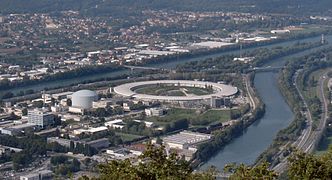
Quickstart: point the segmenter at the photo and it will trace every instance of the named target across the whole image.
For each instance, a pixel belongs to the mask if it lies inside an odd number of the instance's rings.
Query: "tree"
[[[229,179],[231,180],[250,179],[259,179],[270,180],[275,179],[277,178],[277,174],[272,170],[269,170],[269,164],[265,162],[263,163],[253,167],[247,166],[243,164],[241,164],[238,166],[237,166],[234,164],[226,165],[224,169],[225,171],[230,173],[232,174]]]
[[[136,165],[131,164],[130,160],[118,161],[113,160],[106,164],[99,164],[100,176],[92,179],[97,180],[116,180],[120,179],[133,180],[161,180],[166,179],[173,180],[181,179],[196,180],[211,180],[216,178],[214,176],[217,171],[213,170],[202,173],[194,173],[188,162],[181,160],[182,159],[175,154],[171,154],[168,158],[165,152],[165,146],[155,147],[149,144],[147,145],[147,149],[139,158],[143,163]],[[80,179],[87,180],[91,178],[85,176]]]
[[[331,179],[332,175],[332,147],[330,147],[328,152],[320,156],[316,156],[311,154],[307,154],[299,151],[295,153],[288,159],[289,163],[289,166],[288,175],[290,179]]]
[[[61,155],[57,156],[53,156],[50,161],[51,161],[51,164],[54,165],[62,164],[66,162],[67,160],[68,162],[68,157],[66,156]]]
[[[158,136],[156,139],[156,144],[157,144],[161,145],[162,143],[162,139]]]
[[[67,102],[67,106],[72,106],[72,100],[71,99],[67,99],[66,104]]]
[[[27,108],[23,108],[25,109],[22,109],[22,115],[24,116],[28,115],[28,111]]]
[[[33,101],[33,106],[38,108],[42,108],[44,104],[44,102],[42,101],[35,101],[34,103]]]

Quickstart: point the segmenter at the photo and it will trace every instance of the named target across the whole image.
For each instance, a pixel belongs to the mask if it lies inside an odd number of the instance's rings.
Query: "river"
[[[109,77],[114,77],[123,74],[128,74],[131,72],[128,70],[122,70],[118,71],[99,74],[97,74],[81,77],[76,77],[71,79],[51,81],[27,86],[14,88],[6,90],[0,90],[0,95],[1,95],[7,92],[17,93],[21,91],[25,91],[31,89],[35,91],[40,91],[45,89],[46,88],[54,88],[68,86],[70,85],[83,83],[85,81],[89,81],[98,80]],[[182,64],[188,62],[203,60],[209,58],[215,58],[223,55],[232,54],[239,54],[240,50],[231,50],[233,51],[222,52],[205,55],[192,58],[184,58],[177,61],[172,61],[149,65],[149,66],[153,67],[172,68],[176,67],[177,65]],[[250,51],[259,48],[270,48],[280,46],[288,46],[293,44],[297,42],[306,42],[315,41],[319,40],[319,37],[312,37],[310,38],[306,38],[300,41],[298,40],[294,40],[266,45],[258,47],[255,47],[243,49],[243,51]]]
[[[200,168],[205,169],[210,166],[215,166],[221,171],[225,165],[231,163],[235,163],[253,164],[260,154],[267,149],[280,130],[286,128],[294,118],[293,113],[280,92],[278,86],[278,72],[260,72],[255,75],[254,85],[259,95],[266,106],[266,111],[263,118],[252,124],[244,133],[222,149],[218,154],[213,157]],[[300,57],[326,47],[324,46],[299,53],[276,59],[265,66],[279,67],[285,64],[287,60],[296,57]],[[328,41],[332,43],[332,36],[328,36]],[[317,39],[313,39],[313,41],[319,40],[318,37]]]
[[[248,128],[246,130],[243,135],[235,139],[206,163],[201,167],[204,169],[209,166],[213,165],[220,169],[221,169],[227,164],[232,162],[239,163],[252,164],[257,158],[272,142],[278,131],[288,126],[293,118],[293,114],[280,92],[277,83],[277,73],[273,72],[261,72],[256,74],[254,81],[254,85],[263,102],[266,104],[266,112],[263,118],[257,121]],[[4,91],[0,91],[2,93],[9,91],[16,93],[22,90],[32,89],[35,90],[41,90],[45,88],[49,88],[69,85],[72,84],[78,84],[88,80],[94,80],[109,77],[113,77],[125,73],[129,73],[128,69],[120,71],[83,77],[79,77],[67,80],[47,82],[36,85],[21,87]],[[183,63],[193,61],[203,60],[207,58],[213,58],[228,54],[238,54],[239,50],[211,54],[194,58],[180,59],[182,60],[150,65],[154,67],[172,68]],[[258,47],[257,48],[265,47],[270,48],[278,46],[288,46],[298,42],[316,42],[320,40],[320,37],[313,37],[300,40],[295,40],[279,43]],[[273,60],[269,65],[278,67],[284,64],[288,58],[299,57],[312,52],[320,48],[314,49],[277,59]],[[330,42],[332,42],[332,36],[327,36],[326,39]],[[254,48],[248,48],[246,51],[256,49]]]

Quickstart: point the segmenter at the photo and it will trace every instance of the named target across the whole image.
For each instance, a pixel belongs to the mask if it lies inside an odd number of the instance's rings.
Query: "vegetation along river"
[[[253,124],[243,133],[243,135],[237,138],[229,144],[216,155],[203,165],[201,168],[205,169],[210,166],[215,166],[221,171],[225,165],[231,163],[238,163],[253,164],[258,157],[272,142],[278,132],[279,131],[287,127],[293,119],[294,115],[281,93],[280,93],[278,85],[278,72],[259,72],[255,74],[254,84],[255,88],[265,105],[266,111],[264,117]],[[288,60],[292,58],[304,56],[327,46],[323,46],[316,48],[273,60],[273,61],[265,66],[278,67],[283,66],[286,62]],[[311,38],[311,41],[315,42],[319,41],[319,37],[315,38]],[[328,41],[332,43],[332,36],[328,36]]]
[[[203,165],[203,169],[210,165],[214,165],[219,169],[223,168],[225,164],[233,162],[240,163],[252,164],[256,159],[272,142],[278,131],[288,126],[293,118],[293,114],[279,91],[277,80],[277,72],[261,72],[256,74],[254,81],[254,85],[263,101],[266,105],[266,113],[263,118],[251,125],[243,134],[243,135],[237,138],[229,144],[216,155]],[[32,89],[36,91],[46,88],[65,86],[72,84],[78,84],[88,80],[94,80],[108,77],[112,77],[126,73],[129,73],[128,69],[119,71],[93,75],[92,76],[78,77],[66,80],[47,82],[36,85],[28,86],[7,90],[15,93],[23,90]],[[179,64],[192,61],[203,60],[207,58],[212,58],[228,54],[234,54],[239,53],[239,50],[234,50],[232,51],[217,53],[191,58],[151,65],[150,66],[156,67],[171,68],[175,67]],[[315,42],[319,41],[320,37],[314,37],[301,40],[293,40],[285,42],[262,46],[256,48],[262,48],[260,47],[270,48],[278,46],[290,46],[298,42]],[[312,49],[306,51],[281,58],[275,60],[271,63],[266,65],[278,67],[284,64],[288,58],[299,57],[317,50],[318,49]],[[332,40],[332,36],[327,36],[326,38],[331,44]],[[245,50],[253,50],[254,48],[249,48]],[[3,93],[7,91],[0,91],[0,92]]]

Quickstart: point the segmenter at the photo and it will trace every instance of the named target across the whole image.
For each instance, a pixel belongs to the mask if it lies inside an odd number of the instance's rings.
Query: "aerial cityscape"
[[[182,0],[154,1],[144,0],[0,0],[0,179],[27,180],[66,179],[104,179],[148,180],[179,179],[331,179],[332,175],[332,0],[263,1],[251,0]]]

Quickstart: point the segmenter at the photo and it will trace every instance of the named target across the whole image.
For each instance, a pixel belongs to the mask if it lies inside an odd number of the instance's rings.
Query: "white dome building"
[[[98,96],[96,92],[88,90],[81,90],[72,94],[72,107],[76,107],[86,109],[91,109],[93,106],[93,102],[98,100]]]

